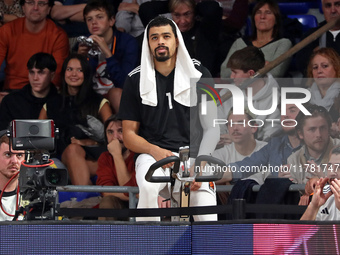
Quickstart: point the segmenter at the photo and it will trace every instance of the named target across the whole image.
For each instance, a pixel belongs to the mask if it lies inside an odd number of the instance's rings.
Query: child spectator
[[[261,50],[253,46],[249,46],[237,51],[229,58],[228,67],[232,70],[231,78],[233,79],[236,86],[240,86],[243,81],[252,77],[259,70],[264,67],[265,63],[264,55]],[[252,95],[248,95],[247,89],[243,92],[246,97],[252,96],[252,102],[255,109],[263,110],[264,109],[271,109],[273,102],[273,88],[279,89],[279,85],[270,73],[267,73],[265,77],[256,79],[250,84],[248,88],[252,88]],[[272,123],[265,122],[266,119],[278,119],[280,116],[280,111],[275,107],[275,111],[269,115],[257,115],[256,119],[263,121],[263,125],[258,128],[257,139],[261,140],[268,141],[271,136],[278,133],[281,129],[280,124],[274,122]],[[233,98],[231,98],[222,104],[224,106],[220,106],[218,110],[219,118],[225,119],[231,108]],[[220,92],[221,96],[226,93],[228,89],[222,89]],[[228,134],[222,134],[222,139],[228,138]],[[277,102],[279,102],[279,91],[277,94]]]
[[[100,52],[98,55],[89,57],[92,68],[95,72],[93,79],[95,86],[94,88],[97,93],[107,96],[114,111],[118,112],[123,85],[128,73],[136,67],[139,55],[138,44],[135,38],[125,33],[120,32],[114,28],[115,19],[113,7],[104,0],[90,1],[84,9],[84,18],[91,35],[90,37],[99,48]],[[90,47],[83,44],[79,44],[78,53],[87,56],[90,49]]]

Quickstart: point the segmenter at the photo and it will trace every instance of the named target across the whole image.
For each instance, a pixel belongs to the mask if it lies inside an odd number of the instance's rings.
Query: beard
[[[287,135],[294,136],[292,135],[296,135],[297,136],[295,128],[291,128],[293,129],[287,129],[289,130],[285,131]]]
[[[154,51],[154,53],[155,59],[159,62],[164,62],[168,60],[169,58],[170,60],[170,57],[169,48],[165,46],[161,46],[157,47]],[[160,48],[164,48],[166,49],[166,53],[162,53],[161,56],[158,52],[157,54],[157,50]]]

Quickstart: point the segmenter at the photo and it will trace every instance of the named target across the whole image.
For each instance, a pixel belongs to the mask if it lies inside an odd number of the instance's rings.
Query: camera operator
[[[18,199],[17,195],[18,179],[16,176],[10,183],[9,181],[13,176],[17,174],[20,168],[21,164],[25,157],[23,156],[25,155],[24,151],[14,151],[9,149],[9,139],[6,135],[6,130],[0,132],[0,188],[2,196],[1,198],[0,221],[8,220],[12,220],[14,216],[17,204]]]

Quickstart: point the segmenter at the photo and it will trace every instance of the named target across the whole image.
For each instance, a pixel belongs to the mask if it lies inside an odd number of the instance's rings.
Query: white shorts
[[[136,178],[139,189],[139,197],[138,208],[158,208],[158,197],[159,195],[165,198],[170,198],[171,183],[152,183],[145,180],[145,176],[149,169],[151,165],[155,163],[156,161],[151,155],[147,154],[142,154],[138,156],[136,163]],[[190,206],[209,206],[216,205],[216,190],[215,185],[210,185],[209,182],[202,182],[201,187],[196,191],[190,191]],[[195,221],[217,221],[217,216],[218,215],[214,214],[204,215],[194,215]],[[152,176],[170,176],[170,169],[157,168]],[[180,194],[179,192],[181,183],[176,179],[173,195],[174,199],[179,203]],[[139,221],[160,221],[160,217],[137,217],[136,220]],[[188,167],[191,167],[190,163],[194,163],[194,159],[189,159],[189,163]],[[178,155],[178,152],[173,154]]]

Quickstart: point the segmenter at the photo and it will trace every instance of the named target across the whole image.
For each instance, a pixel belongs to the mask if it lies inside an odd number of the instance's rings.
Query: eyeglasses
[[[31,1],[25,1],[26,4],[30,6],[35,6],[36,2],[38,6],[40,7],[44,7],[49,4],[47,3],[49,2],[37,1],[39,2]]]

